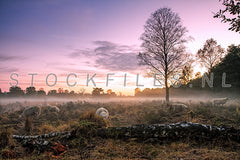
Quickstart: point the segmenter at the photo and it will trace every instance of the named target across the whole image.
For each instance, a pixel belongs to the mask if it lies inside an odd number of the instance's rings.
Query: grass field
[[[50,159],[54,158],[69,159],[240,159],[240,144],[226,139],[223,143],[214,140],[205,142],[201,142],[189,139],[184,139],[177,141],[169,141],[165,142],[152,139],[141,141],[134,139],[121,139],[101,138],[94,135],[95,128],[129,126],[135,124],[151,124],[162,123],[164,124],[184,121],[221,126],[233,127],[239,130],[240,122],[240,115],[239,110],[240,104],[236,101],[229,102],[223,106],[214,106],[210,101],[204,102],[193,102],[189,101],[184,103],[189,108],[171,108],[162,101],[155,100],[147,101],[130,101],[94,102],[81,101],[58,103],[59,110],[60,108],[60,113],[51,112],[43,105],[40,117],[26,120],[18,118],[23,111],[23,104],[20,104],[19,110],[3,113],[5,105],[1,106],[2,113],[0,114],[1,136],[0,135],[1,157],[4,158],[32,159]],[[51,143],[57,143],[65,150],[60,154],[56,154],[53,148],[40,153],[37,149],[31,150],[19,142],[12,138],[11,134],[24,135],[36,135],[54,132],[67,131],[71,131],[80,127],[78,135],[74,138],[63,140],[59,137],[51,138]],[[110,116],[107,121],[93,115],[98,107],[103,107],[109,110]]]

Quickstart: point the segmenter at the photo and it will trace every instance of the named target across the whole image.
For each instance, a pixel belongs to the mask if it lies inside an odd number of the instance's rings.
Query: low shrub
[[[14,144],[12,137],[12,128],[1,128],[0,135],[0,149],[2,149],[6,147],[6,146],[10,146]]]

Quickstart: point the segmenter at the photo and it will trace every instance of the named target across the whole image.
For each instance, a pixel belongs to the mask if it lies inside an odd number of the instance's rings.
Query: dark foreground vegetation
[[[70,102],[57,105],[61,111],[59,113],[53,112],[42,106],[42,112],[38,119],[32,118],[20,119],[19,117],[23,110],[23,106],[17,111],[4,113],[4,106],[1,106],[0,123],[1,127],[0,136],[1,158],[34,159],[50,159],[54,158],[63,159],[182,159],[240,159],[239,149],[240,149],[239,139],[232,139],[230,136],[214,134],[211,136],[202,133],[202,129],[193,131],[198,135],[182,133],[182,136],[176,136],[176,133],[172,136],[158,138],[154,136],[145,137],[131,136],[134,132],[121,135],[118,130],[125,130],[125,127],[140,124],[167,124],[186,121],[193,123],[207,124],[224,128],[228,128],[230,133],[233,131],[240,132],[231,128],[240,129],[240,120],[239,109],[240,105],[238,101],[230,101],[223,106],[215,106],[210,102],[189,102],[185,103],[189,108],[171,108],[162,101],[135,102],[124,101],[122,102],[92,103],[86,102]],[[95,115],[95,110],[100,107],[108,108],[110,117],[107,121]],[[20,139],[11,135],[45,135],[41,138],[35,139],[30,139],[27,137]],[[50,136],[49,133],[57,133],[64,133]],[[100,132],[107,129],[108,133]],[[234,133],[234,134],[239,135],[239,133]]]

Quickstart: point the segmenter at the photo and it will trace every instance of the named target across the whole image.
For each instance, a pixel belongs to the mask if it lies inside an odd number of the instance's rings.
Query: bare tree
[[[217,41],[212,38],[206,41],[202,49],[198,50],[197,55],[196,55],[198,60],[200,60],[200,63],[207,68],[209,72],[210,72],[213,67],[214,66],[220,62],[224,55],[224,49],[219,45],[217,45]]]
[[[180,17],[169,8],[161,8],[152,13],[150,17],[147,21],[144,28],[144,32],[141,36],[143,52],[139,53],[140,64],[149,66],[158,73],[164,75],[166,92],[166,101],[169,102],[169,89],[168,80],[170,76],[178,69],[183,66],[184,60],[186,59],[185,48],[184,43],[187,42],[186,35],[185,37],[187,31],[185,27],[183,27],[181,21]]]

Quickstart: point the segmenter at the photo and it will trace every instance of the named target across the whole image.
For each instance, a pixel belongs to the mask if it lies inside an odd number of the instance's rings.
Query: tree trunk
[[[167,75],[165,75],[165,84],[166,96],[165,94],[166,98],[166,102],[169,103],[169,88],[167,83],[168,77],[167,79]]]

